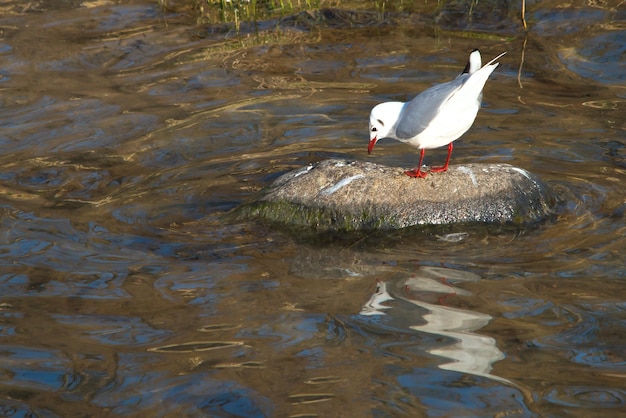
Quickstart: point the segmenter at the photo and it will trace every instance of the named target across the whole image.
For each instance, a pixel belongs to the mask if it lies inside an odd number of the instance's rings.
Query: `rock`
[[[538,222],[548,217],[555,202],[549,188],[535,176],[525,170],[506,164],[474,164],[451,166],[447,172],[430,174],[424,179],[407,177],[401,168],[385,166],[367,162],[330,159],[284,174],[265,190],[260,199],[240,207],[238,211],[239,216],[258,218],[291,226],[313,228],[326,231],[341,230],[362,230],[395,229],[421,225],[472,224],[476,223],[525,225]]]

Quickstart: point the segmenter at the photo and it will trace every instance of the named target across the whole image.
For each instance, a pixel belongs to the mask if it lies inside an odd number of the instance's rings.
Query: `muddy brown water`
[[[358,27],[283,28],[283,34],[238,39],[193,26],[192,18],[162,12],[154,2],[4,2],[0,10],[0,210],[0,416],[495,416],[614,417],[626,409],[626,223],[626,18],[624,5],[544,2],[529,10],[530,33],[525,38],[516,21],[498,23],[499,32],[452,31],[434,30],[425,18],[403,19],[401,24]],[[313,241],[262,225],[227,222],[222,215],[248,199],[283,172],[332,156],[410,167],[416,163],[417,152],[391,140],[380,142],[372,156],[367,156],[367,116],[372,106],[384,100],[403,100],[436,82],[450,80],[463,68],[468,52],[477,46],[485,59],[509,51],[484,91],[484,105],[472,129],[457,142],[451,163],[508,162],[537,174],[559,191],[564,202],[552,221],[524,231],[471,228],[435,233]],[[446,149],[427,152],[427,164],[439,164]]]

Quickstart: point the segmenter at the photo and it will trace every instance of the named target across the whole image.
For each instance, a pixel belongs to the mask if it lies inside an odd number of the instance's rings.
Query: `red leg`
[[[444,166],[436,167],[432,167],[430,171],[435,173],[444,172],[448,170],[449,161],[450,159],[453,148],[453,144],[451,141],[448,146],[448,154]]]
[[[411,170],[409,170],[405,171],[405,174],[411,177],[418,178],[425,178],[429,172],[425,172],[421,171],[423,161],[425,153],[425,149],[421,149],[421,151],[419,163],[417,167]]]

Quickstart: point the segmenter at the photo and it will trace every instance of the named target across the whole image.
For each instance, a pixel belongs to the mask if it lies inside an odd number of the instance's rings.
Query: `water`
[[[515,21],[500,23],[501,31],[480,39],[432,30],[427,26],[383,25],[349,29],[339,21],[318,30],[287,29],[266,39],[208,36],[182,15],[165,14],[153,3],[6,3],[1,17],[0,62],[0,200],[2,226],[0,240],[0,416],[590,416],[618,417],[626,407],[625,273],[626,83],[624,8],[620,6],[555,8],[548,1],[528,13],[531,31],[525,39]],[[385,140],[367,157],[367,115],[372,106],[384,100],[403,100],[432,84],[455,77],[472,48],[480,46],[485,59],[509,51],[485,89],[484,105],[473,128],[456,144],[451,163],[506,162],[531,171],[550,183],[564,199],[556,219],[529,231],[501,231],[467,228],[445,234],[370,236],[315,242],[258,224],[227,222],[221,217],[284,172],[329,157],[344,157],[412,167],[418,155],[402,144]],[[445,158],[445,149],[427,153],[427,163],[437,164]]]

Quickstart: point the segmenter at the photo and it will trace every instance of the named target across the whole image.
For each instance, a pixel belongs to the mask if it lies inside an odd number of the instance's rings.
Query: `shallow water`
[[[427,24],[374,25],[361,28],[329,23],[318,30],[283,27],[283,35],[260,39],[209,34],[185,16],[164,13],[153,3],[7,3],[0,12],[0,200],[2,228],[0,239],[0,411],[2,416],[401,416],[618,416],[626,407],[625,379],[626,151],[626,18],[623,6],[557,8],[545,1],[527,14],[531,30],[525,39],[517,21],[500,21],[501,31],[479,38],[433,29]],[[367,156],[367,115],[372,106],[384,100],[403,100],[432,84],[453,78],[464,67],[467,51],[480,46],[484,59],[509,51],[485,88],[484,105],[472,129],[456,143],[452,163],[506,162],[536,173],[558,191],[563,201],[553,220],[533,229],[517,231],[464,228],[440,234],[401,233],[385,236],[337,237],[316,242],[259,224],[228,222],[223,216],[286,171],[333,156],[411,167],[417,154],[399,142],[381,141],[372,156]],[[427,164],[445,159],[445,150],[428,151]]]

